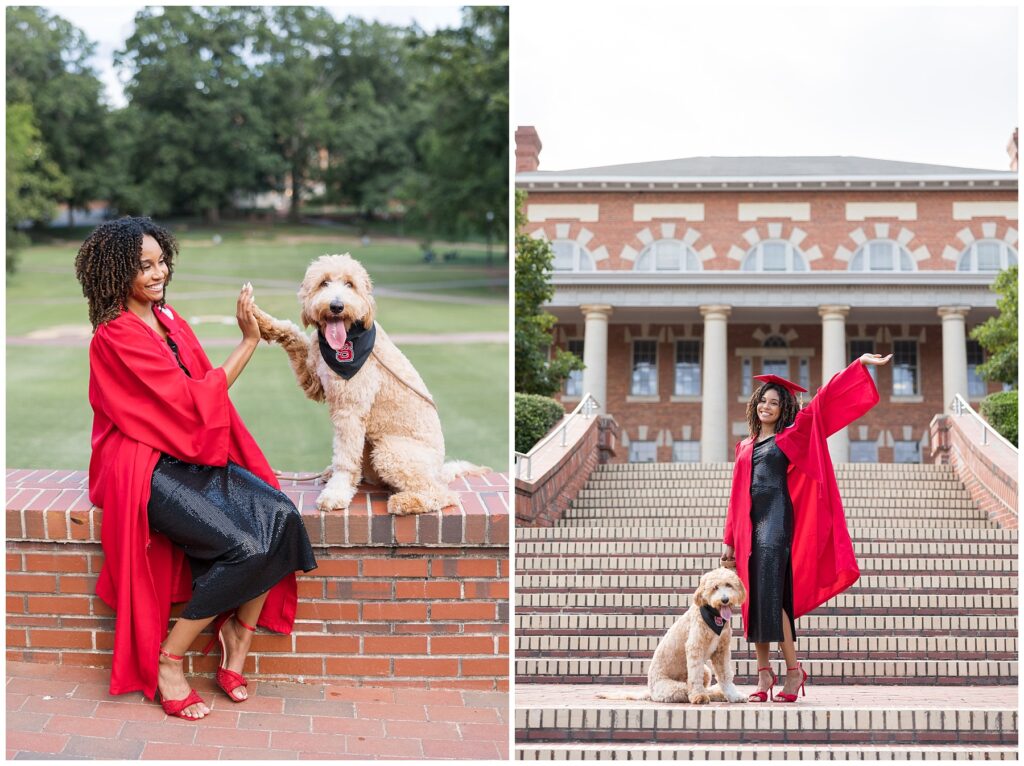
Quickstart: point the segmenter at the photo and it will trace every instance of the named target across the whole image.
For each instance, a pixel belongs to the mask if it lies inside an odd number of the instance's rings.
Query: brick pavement
[[[195,723],[167,717],[158,705],[139,694],[112,696],[108,693],[109,670],[8,661],[7,666],[7,759],[171,759],[178,760],[281,759],[412,759],[451,758],[485,760],[509,759],[509,695],[498,692],[393,687],[379,688],[250,681],[250,700],[233,705],[208,677],[195,677],[192,683],[213,710],[208,718]]]

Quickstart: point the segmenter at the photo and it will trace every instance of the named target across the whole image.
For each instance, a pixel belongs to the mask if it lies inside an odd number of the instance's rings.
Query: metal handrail
[[[981,437],[981,445],[987,447],[989,443],[988,438],[989,431],[999,441],[1012,450],[1017,454],[1018,449],[990,425],[985,419],[980,416],[960,394],[955,394],[952,404],[952,412],[960,418],[965,412],[972,416],[982,426]]]
[[[525,478],[527,481],[531,480],[532,470],[532,458],[540,449],[544,447],[557,435],[561,435],[561,447],[566,448],[567,444],[567,427],[577,415],[589,420],[599,408],[599,403],[591,394],[587,393],[573,411],[563,419],[560,427],[552,430],[545,436],[527,453],[514,452],[515,457],[516,479]],[[526,477],[521,476],[524,461],[526,465]]]

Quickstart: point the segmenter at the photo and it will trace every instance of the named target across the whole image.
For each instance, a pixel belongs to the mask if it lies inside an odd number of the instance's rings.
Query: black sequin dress
[[[794,524],[794,511],[787,484],[788,458],[776,444],[774,436],[754,444],[752,457],[751,506],[752,537],[749,564],[748,621],[748,640],[755,643],[783,641],[782,611],[788,615],[793,638],[796,638],[793,616],[793,592],[791,554]]]
[[[290,572],[315,570],[317,564],[300,514],[288,496],[233,461],[222,467],[189,464],[163,454],[152,474],[148,517],[150,527],[184,549],[190,565],[193,581],[193,595],[180,616],[187,619],[203,619],[229,611],[269,590]],[[177,358],[178,354],[174,342],[167,340]],[[178,362],[185,374],[190,374],[178,358]]]

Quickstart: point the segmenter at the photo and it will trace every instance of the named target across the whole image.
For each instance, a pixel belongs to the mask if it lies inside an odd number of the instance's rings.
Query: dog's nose
[[[333,301],[328,305],[332,313],[337,314],[341,313],[344,309],[344,305],[341,301]]]
[[[723,596],[721,600],[722,605],[723,604],[728,604],[729,602],[729,597],[727,596]]]

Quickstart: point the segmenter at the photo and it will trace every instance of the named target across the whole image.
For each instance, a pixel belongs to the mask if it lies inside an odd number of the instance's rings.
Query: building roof
[[[696,188],[708,191],[716,190],[799,188],[861,188],[913,186],[936,188],[999,188],[1016,189],[1017,176],[1016,172],[906,162],[849,156],[809,156],[753,157],[695,157],[556,171],[521,172],[516,175],[517,185],[525,188],[548,189],[588,188],[593,189],[652,188]]]

